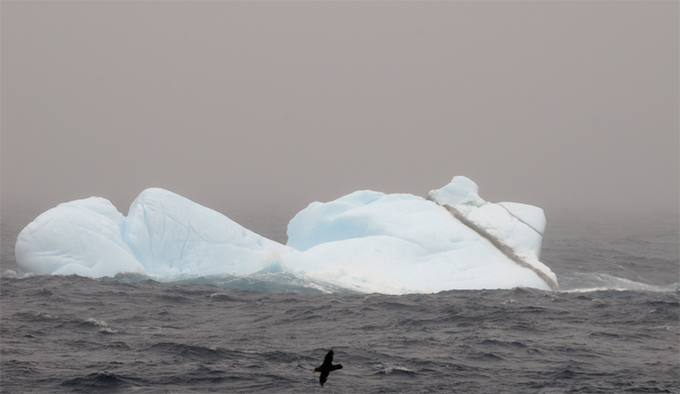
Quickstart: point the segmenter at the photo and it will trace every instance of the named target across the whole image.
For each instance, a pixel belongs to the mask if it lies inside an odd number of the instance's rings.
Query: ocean
[[[600,393],[680,393],[680,239],[678,215],[642,216],[549,215],[541,260],[555,272],[561,287],[558,292],[521,288],[506,290],[455,290],[432,294],[389,295],[340,293],[326,294],[284,284],[230,282],[229,288],[210,281],[162,283],[149,280],[98,280],[75,276],[36,276],[18,279],[12,250],[17,233],[40,212],[3,211],[0,293],[0,393],[192,393],[211,392],[246,393]],[[260,234],[285,243],[285,214],[244,214],[233,219]],[[321,364],[331,347],[342,369],[332,372],[323,388],[312,370]]]

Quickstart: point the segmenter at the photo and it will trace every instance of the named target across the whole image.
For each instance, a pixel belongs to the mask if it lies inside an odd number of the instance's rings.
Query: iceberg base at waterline
[[[539,260],[545,217],[541,208],[517,203],[489,203],[479,197],[477,184],[459,175],[443,188],[431,191],[427,198],[406,194],[388,194],[372,191],[358,191],[326,203],[314,202],[297,214],[288,224],[288,243],[284,245],[256,234],[217,212],[164,189],[152,188],[143,191],[131,205],[126,218],[105,198],[95,197],[63,203],[43,213],[20,232],[15,247],[17,266],[25,273],[61,275],[75,274],[94,278],[113,277],[123,280],[140,277],[164,281],[209,281],[216,284],[227,281],[235,286],[258,282],[264,291],[302,288],[328,292],[349,291],[353,292],[398,294],[463,289],[491,289],[521,287],[557,290],[557,280],[553,272]]]

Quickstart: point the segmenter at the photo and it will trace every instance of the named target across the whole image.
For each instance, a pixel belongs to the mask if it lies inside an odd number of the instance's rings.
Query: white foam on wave
[[[559,291],[570,293],[581,293],[612,290],[617,291],[633,291],[656,292],[676,292],[680,290],[680,283],[675,283],[664,286],[652,285],[610,275],[601,273],[571,273],[565,279],[571,283],[568,288]]]

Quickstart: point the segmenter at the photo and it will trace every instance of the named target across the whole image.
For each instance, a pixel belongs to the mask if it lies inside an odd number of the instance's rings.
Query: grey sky
[[[125,215],[132,200],[146,187],[163,187],[223,212],[230,206],[267,206],[282,200],[302,207],[314,200],[328,201],[358,189],[424,194],[447,183],[455,175],[466,175],[478,183],[481,196],[487,200],[529,203],[551,210],[576,207],[679,211],[679,2],[673,2],[177,2],[1,2],[1,194],[3,210],[20,203],[52,207],[62,202],[94,195],[109,198]]]

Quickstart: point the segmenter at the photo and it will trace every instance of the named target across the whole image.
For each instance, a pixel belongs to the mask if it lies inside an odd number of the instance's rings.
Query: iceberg
[[[144,190],[131,205],[126,218],[106,198],[94,197],[64,203],[43,213],[21,231],[14,246],[18,268],[26,273],[62,275],[74,274],[96,278],[142,274],[162,281],[215,278],[215,283],[234,282],[245,283],[256,278],[260,284],[270,281],[277,290],[286,284],[330,291],[348,290],[356,292],[398,294],[418,292],[436,292],[455,289],[488,289],[522,287],[557,290],[557,279],[552,271],[539,260],[545,217],[541,208],[517,203],[489,203],[479,197],[477,184],[465,177],[457,176],[443,188],[431,191],[426,198],[408,194],[388,194],[372,191],[358,191],[326,203],[314,202],[294,216],[288,224],[288,243],[284,245],[256,234],[221,214],[174,193],[157,187]]]
[[[142,270],[143,266],[135,257],[132,251],[121,237],[121,229],[126,219],[107,199],[96,197],[64,203],[43,213],[21,231],[15,245],[15,254],[18,267],[21,271],[39,274],[74,274],[91,277],[98,277],[115,274],[120,271],[126,272]]]

